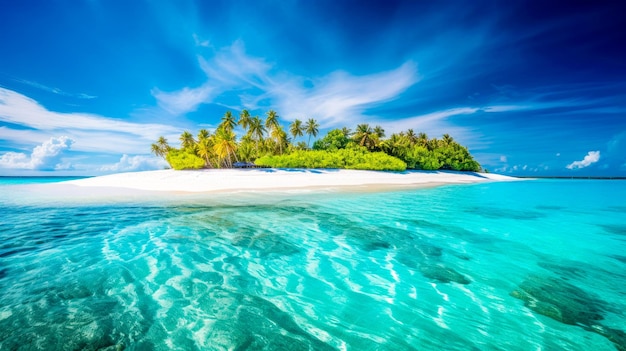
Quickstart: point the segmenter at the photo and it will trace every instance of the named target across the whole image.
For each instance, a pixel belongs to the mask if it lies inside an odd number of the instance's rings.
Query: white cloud
[[[275,74],[275,78],[270,72],[273,66],[261,58],[246,55],[244,44],[240,41],[236,41],[230,46],[219,51],[211,61],[207,61],[202,57],[198,57],[201,69],[205,72],[210,81],[213,80],[221,84],[232,86],[246,87],[246,85],[252,85],[256,87],[270,86],[272,84],[271,80],[289,78],[290,76],[283,74],[282,76]]]
[[[0,166],[4,168],[32,169],[32,166],[30,157],[23,153],[8,152],[0,157]]]
[[[51,134],[62,134],[75,141],[71,149],[76,151],[97,152],[114,154],[133,153],[148,151],[149,145],[162,135],[172,140],[176,138],[182,128],[176,128],[172,126],[150,123],[143,124],[129,122],[97,115],[81,113],[61,113],[48,110],[32,99],[11,90],[0,88],[0,121],[25,127],[18,129],[4,126],[0,127],[0,139],[12,142],[15,145],[29,146],[35,144],[40,144],[47,140]]]
[[[363,113],[369,108],[394,99],[418,81],[418,77],[416,64],[410,60],[394,70],[356,77],[344,71],[336,71],[324,76],[311,80],[285,72],[276,72],[271,64],[260,58],[246,55],[243,43],[238,41],[231,46],[221,50],[210,60],[199,57],[199,65],[207,76],[207,82],[196,88],[185,87],[178,91],[166,93],[156,88],[152,92],[159,106],[169,113],[176,115],[196,110],[200,104],[211,103],[224,92],[236,91],[239,95],[241,105],[249,109],[257,109],[262,102],[271,101],[273,107],[280,113],[289,113],[280,116],[287,120],[311,117],[317,119],[322,128],[351,124],[355,120],[369,120]]]
[[[164,92],[156,88],[152,90],[152,94],[157,100],[158,105],[165,110],[173,115],[179,115],[195,111],[199,105],[208,101],[216,96],[216,89],[208,84],[205,84],[197,88],[185,88],[176,92]]]
[[[159,133],[172,130],[172,127],[158,124],[138,124],[91,114],[79,113],[61,113],[50,111],[40,105],[34,100],[16,92],[4,88],[0,88],[0,121],[21,125],[42,130],[59,129],[63,128],[83,130],[105,130],[114,131],[142,136],[158,137]]]
[[[61,168],[66,169],[70,167],[66,164],[61,164],[61,158],[64,151],[69,150],[74,141],[66,136],[62,136],[57,138],[51,138],[47,141],[35,147],[30,156],[23,153],[8,152],[0,157],[0,167],[7,168],[27,169],[38,170],[53,170]]]
[[[575,161],[570,164],[566,166],[566,168],[571,169],[579,169],[587,167],[599,161],[600,159],[600,151],[589,151],[587,155],[580,161]]]
[[[120,172],[141,171],[163,169],[169,166],[167,162],[161,158],[145,155],[139,155],[131,156],[124,154],[117,163],[110,165],[106,165],[100,168],[100,171],[107,172]]]
[[[294,80],[273,86],[269,93],[275,100],[280,110],[290,112],[290,119],[298,118],[313,117],[317,119],[323,127],[337,127],[351,124],[357,120],[369,120],[373,118],[364,115],[367,109],[397,98],[402,93],[418,81],[416,65],[410,61],[393,70],[364,76],[353,76],[345,72],[334,72],[313,82],[311,88],[305,88],[298,80]]]

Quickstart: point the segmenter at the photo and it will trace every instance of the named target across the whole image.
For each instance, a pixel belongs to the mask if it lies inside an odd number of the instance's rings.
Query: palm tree
[[[302,121],[298,120],[300,119],[295,119],[289,127],[290,133],[294,138],[295,143],[295,139],[299,136],[303,136],[304,128],[302,125]]]
[[[454,139],[448,134],[444,134],[442,138],[442,140],[443,144],[447,146],[448,145],[452,144],[454,141]]]
[[[380,143],[381,149],[388,154],[392,156],[399,157],[401,158],[405,156],[407,149],[408,151],[409,140],[407,137],[401,134],[397,134],[393,133],[389,139],[385,140]]]
[[[161,157],[165,157],[171,148],[168,143],[166,138],[162,136],[160,136],[157,141],[157,142],[151,145],[151,152],[155,154],[156,156]]]
[[[385,136],[385,132],[383,128],[381,126],[377,125],[376,127],[375,125],[374,131],[373,129],[375,135],[380,139],[384,138]]]
[[[197,152],[199,156],[205,159],[205,166],[210,167],[212,166],[210,160],[214,155],[215,157],[214,150],[213,138],[208,137],[206,138],[202,138],[198,140],[197,147]]]
[[[198,142],[203,141],[201,140],[206,139],[210,138],[211,135],[209,131],[205,129],[200,129],[197,136],[198,140]]]
[[[417,137],[416,143],[421,146],[427,147],[426,146],[428,145],[428,137],[426,133],[420,132]]]
[[[368,149],[372,149],[375,145],[375,139],[376,135],[372,129],[368,124],[358,124],[354,136],[354,140],[361,146],[367,147]]]
[[[307,145],[310,149],[310,142],[311,136],[315,137],[318,135],[319,129],[319,125],[315,119],[311,118],[309,118],[306,123],[304,127],[304,129],[305,133],[309,136],[308,145]]]
[[[430,151],[437,149],[439,146],[440,140],[436,139],[438,138],[434,138],[429,140],[428,141],[426,146]]]
[[[415,134],[413,129],[408,129],[406,135],[411,145],[412,145],[416,144],[417,140],[417,135]]]
[[[244,137],[238,145],[237,147],[237,151],[236,152],[239,160],[249,162],[253,160],[254,158],[254,150],[253,145],[250,139]]]
[[[277,113],[273,110],[269,110],[267,113],[267,117],[265,122],[265,126],[267,129],[270,134],[275,128],[279,127],[278,117]]]
[[[151,145],[151,153],[153,153],[158,157],[163,157],[164,155],[164,154],[161,150],[159,146],[155,143],[154,143],[152,144]]]
[[[233,130],[236,124],[235,118],[234,117],[230,111],[227,111],[224,115],[221,120],[220,126],[229,132]]]
[[[199,156],[205,159],[205,166],[210,167],[211,165],[210,159],[214,156],[213,147],[213,139],[210,132],[205,129],[200,129],[197,136],[196,151]]]
[[[259,141],[262,141],[263,139],[264,134],[266,131],[261,119],[257,116],[255,116],[255,117],[251,119],[249,126],[249,133],[252,137],[252,138],[255,142],[255,148],[258,155],[258,147]]]
[[[342,127],[341,131],[344,135],[344,136],[348,138],[350,137],[352,133],[351,129],[346,127]]]
[[[194,148],[196,144],[196,142],[192,134],[188,131],[184,131],[181,135],[179,139],[181,142],[181,148],[186,149],[190,150]]]
[[[247,109],[243,109],[245,110],[242,110],[239,117],[238,124],[241,125],[245,132],[246,131],[247,133],[251,120],[251,116],[248,110]]]
[[[166,150],[170,149],[170,147],[168,143],[166,138],[162,136],[160,136],[157,141],[157,145],[159,145],[162,149],[166,149]]]
[[[235,140],[235,133],[231,130],[227,130],[224,128],[218,128],[215,134],[215,141],[213,147],[214,152],[220,161],[227,167],[232,167],[232,157],[236,158],[237,144]]]
[[[282,154],[283,150],[284,149],[282,148],[288,144],[287,135],[285,131],[283,130],[282,126],[279,125],[273,129],[271,133],[271,137],[276,141],[276,144],[278,148],[279,154]]]

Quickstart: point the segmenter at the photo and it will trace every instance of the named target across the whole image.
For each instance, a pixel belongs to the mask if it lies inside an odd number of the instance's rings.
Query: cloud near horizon
[[[149,145],[162,135],[171,138],[176,138],[182,128],[178,128],[168,125],[149,123],[135,123],[92,114],[80,113],[64,113],[48,110],[33,99],[11,90],[0,88],[0,121],[10,125],[0,127],[0,139],[12,142],[16,145],[29,146],[42,143],[54,134],[62,134],[74,141],[72,150],[86,152],[98,152],[112,154],[133,154],[145,149],[147,154],[149,150]]]
[[[70,166],[61,164],[61,159],[64,152],[70,149],[74,141],[66,136],[62,136],[57,138],[53,137],[47,141],[35,147],[30,155],[24,153],[10,152],[3,154],[0,158],[0,167],[6,168],[23,169],[48,171],[62,169],[66,169]]]
[[[575,161],[570,164],[569,164],[565,167],[568,169],[581,169],[589,166],[593,164],[598,162],[600,159],[600,151],[589,151],[585,157],[580,161]]]
[[[153,157],[155,156],[138,155],[132,156],[124,154],[116,164],[101,166],[100,171],[107,172],[121,172],[142,171],[160,169],[168,168],[167,162],[161,158]]]

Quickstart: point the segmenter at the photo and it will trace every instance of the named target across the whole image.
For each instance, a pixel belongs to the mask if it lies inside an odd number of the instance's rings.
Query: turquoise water
[[[30,177],[18,177],[4,176],[0,176],[0,186],[7,185],[37,184],[53,183],[84,178],[86,177],[77,177],[73,176],[69,177],[58,176],[50,177],[40,177],[36,176]]]
[[[42,201],[40,191],[28,191],[28,186],[0,186],[0,349],[5,350],[333,350],[624,350],[626,338],[626,181],[534,181],[464,185],[379,193],[316,193],[165,196],[116,202],[92,200],[78,203],[74,200]]]

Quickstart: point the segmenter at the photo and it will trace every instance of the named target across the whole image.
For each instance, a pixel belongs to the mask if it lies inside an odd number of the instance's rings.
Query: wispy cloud
[[[261,88],[267,88],[280,83],[273,80],[276,79],[289,79],[289,76],[278,77],[278,74],[271,72],[273,67],[262,58],[250,56],[245,52],[245,47],[242,41],[236,41],[231,46],[224,48],[217,52],[211,60],[207,60],[200,56],[198,57],[200,66],[207,76],[209,81],[216,85],[223,85],[225,89],[236,88],[248,88],[252,87]]]
[[[63,96],[81,99],[94,99],[98,97],[83,93],[70,93],[62,90],[58,88],[50,87],[40,83],[32,81],[21,79],[16,79],[17,82],[25,84],[36,88],[45,91],[55,94]]]
[[[0,158],[0,167],[18,169],[43,170],[53,170],[61,168],[65,168],[61,162],[61,158],[64,152],[70,149],[74,141],[66,136],[54,137],[35,147],[30,155],[24,153],[10,152],[3,154]]]
[[[289,111],[289,118],[309,116],[317,119],[323,127],[335,127],[352,124],[358,121],[367,121],[376,117],[367,115],[367,110],[397,98],[410,87],[418,81],[417,66],[410,61],[390,71],[362,76],[354,76],[344,71],[337,71],[319,79],[312,81],[312,87],[308,88],[303,86],[300,79],[296,79],[272,86],[269,95],[273,97],[278,107],[283,111]]]
[[[156,88],[152,91],[160,107],[173,114],[181,114],[196,110],[201,103],[213,103],[222,93],[234,91],[238,93],[242,106],[251,109],[259,108],[262,102],[270,102],[272,107],[283,113],[283,117],[289,121],[297,118],[312,117],[317,119],[323,127],[330,127],[344,125],[360,118],[367,119],[366,110],[396,98],[419,80],[416,63],[410,61],[406,62],[397,68],[389,71],[360,76],[356,76],[344,71],[335,71],[314,80],[284,72],[277,72],[272,65],[260,58],[247,55],[243,43],[238,41],[231,46],[221,50],[210,60],[199,56],[199,64],[207,77],[207,83],[195,88],[185,87],[175,92],[165,93]]]
[[[211,45],[210,41],[201,39],[197,34],[193,33],[193,37],[195,45],[199,47],[211,47]]]
[[[587,155],[580,161],[575,161],[565,167],[568,169],[579,169],[587,167],[599,161],[600,159],[600,151],[589,151]]]
[[[148,152],[149,145],[161,135],[174,138],[180,133],[180,128],[166,125],[149,123],[145,124],[128,122],[117,119],[90,114],[78,113],[62,113],[48,110],[32,99],[11,90],[0,88],[0,121],[22,127],[18,129],[6,126],[0,127],[0,138],[10,141],[16,145],[32,145],[32,143],[41,143],[46,140],[52,135],[65,135],[74,141],[73,150],[82,151],[96,151],[106,153],[125,153],[132,154],[144,149]]]
[[[218,90],[214,87],[208,84],[205,84],[196,88],[190,88],[186,87],[181,90],[174,92],[164,92],[155,87],[152,91],[152,94],[157,100],[158,105],[166,111],[173,115],[179,115],[195,111],[200,104],[208,102],[217,95]]]
[[[469,107],[462,107],[458,108],[454,108],[441,111],[432,112],[427,114],[410,117],[398,120],[393,122],[395,124],[399,124],[403,126],[408,125],[423,125],[440,121],[452,116],[461,115],[473,114],[481,110],[479,108]]]

